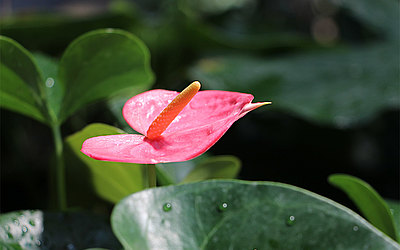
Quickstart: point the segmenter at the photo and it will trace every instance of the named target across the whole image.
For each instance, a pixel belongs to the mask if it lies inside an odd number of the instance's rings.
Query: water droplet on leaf
[[[291,215],[292,216],[289,216],[286,222],[287,225],[290,226],[294,225],[296,218],[295,220],[295,216]]]
[[[69,243],[66,247],[67,250],[71,250],[75,249],[75,246],[71,243]]]
[[[25,226],[23,226],[22,229],[23,235],[28,232],[28,228]]]
[[[171,203],[165,203],[163,206],[163,211],[167,212],[171,211],[172,207]]]
[[[13,220],[14,224],[19,226],[20,224],[19,220],[17,219],[15,219]]]
[[[49,77],[49,79],[48,77],[45,83],[46,87],[51,88],[53,87],[55,82],[54,79]]]
[[[36,246],[41,246],[42,244],[43,243],[39,240],[36,240],[35,242]]]
[[[218,208],[220,211],[224,211],[227,210],[228,206],[228,203],[224,202],[220,204]]]
[[[353,229],[353,231],[358,231],[359,229],[359,227],[358,226],[354,226]]]

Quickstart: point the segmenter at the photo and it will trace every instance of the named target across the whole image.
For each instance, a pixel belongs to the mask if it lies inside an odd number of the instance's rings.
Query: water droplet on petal
[[[218,209],[221,211],[223,211],[227,210],[228,207],[228,203],[224,202],[222,203],[218,206]]]
[[[296,218],[295,220],[295,216],[291,215],[292,216],[289,216],[286,222],[287,225],[290,226],[294,225]]]
[[[167,212],[171,211],[172,207],[172,204],[170,203],[165,203],[163,206],[163,211]]]
[[[20,224],[20,223],[18,219],[14,219],[13,221],[15,225],[19,226]]]
[[[48,77],[45,83],[46,87],[51,88],[53,87],[55,82],[53,78],[49,77],[49,79]]]
[[[354,226],[353,229],[353,231],[358,231],[359,229],[359,227],[358,226]]]

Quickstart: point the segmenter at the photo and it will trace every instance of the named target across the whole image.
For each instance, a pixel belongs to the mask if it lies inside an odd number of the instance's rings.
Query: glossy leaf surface
[[[232,56],[203,59],[191,71],[192,77],[203,82],[205,87],[209,88],[257,93],[257,98],[263,99],[268,98],[273,104],[270,108],[285,110],[296,114],[313,121],[324,124],[329,124],[340,127],[347,127],[358,124],[372,118],[382,109],[399,106],[399,98],[397,94],[398,82],[398,58],[391,56],[396,47],[391,45],[377,46],[379,45],[357,49],[312,53],[275,59],[261,59],[253,57]],[[368,57],[372,60],[364,60]]]
[[[360,179],[349,175],[339,174],[334,174],[329,177],[329,182],[333,185],[339,188],[346,193],[359,209],[367,220],[371,222],[374,226],[381,230],[389,236],[396,240],[397,239],[397,235],[392,213],[387,205],[380,195],[367,183]]]
[[[61,120],[63,120],[80,108],[91,102],[108,97],[126,91],[131,91],[140,92],[149,88],[154,78],[153,74],[150,67],[150,55],[148,49],[138,38],[127,32],[119,30],[108,29],[93,31],[81,36],[72,42],[63,55],[60,62],[59,79],[64,84],[64,98],[61,110]]]
[[[115,203],[130,194],[141,190],[146,187],[146,180],[144,175],[146,166],[130,163],[124,163],[108,162],[95,160],[87,156],[80,152],[82,144],[88,138],[96,136],[125,133],[123,130],[104,124],[97,123],[88,125],[82,130],[66,138],[66,142],[68,146],[83,163],[85,168],[90,172],[89,180],[91,183],[94,190],[99,196],[108,201]]]
[[[269,182],[220,181],[208,181],[146,190],[127,197],[116,206],[112,214],[112,228],[117,237],[126,249],[286,249],[398,249],[399,245],[372,226],[362,218],[350,210],[332,201],[302,189],[288,185]]]
[[[31,54],[15,41],[9,38],[0,35],[0,82],[0,106],[7,109],[26,115],[39,121],[46,123],[46,116],[42,98],[44,97],[41,88],[42,78]]]
[[[231,179],[235,178],[238,174],[241,168],[241,164],[240,160],[236,157],[232,156],[215,156],[204,160],[198,164],[196,166],[184,179],[181,183],[186,183],[206,180],[211,179]]]

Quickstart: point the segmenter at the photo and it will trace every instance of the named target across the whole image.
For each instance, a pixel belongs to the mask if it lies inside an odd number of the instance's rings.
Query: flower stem
[[[156,187],[156,168],[155,164],[149,164],[148,166],[147,164],[148,182],[148,187],[151,188]]]
[[[57,123],[52,126],[53,137],[55,146],[56,156],[55,182],[56,186],[57,204],[59,210],[64,211],[66,210],[66,197],[65,174],[65,168],[63,158],[63,142],[61,134],[60,127]]]

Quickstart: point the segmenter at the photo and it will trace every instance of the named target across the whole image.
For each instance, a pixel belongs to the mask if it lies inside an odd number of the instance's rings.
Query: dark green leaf
[[[193,169],[185,178],[182,183],[194,182],[199,181],[210,179],[222,179],[220,178],[228,179],[232,179],[236,177],[239,172],[241,168],[241,163],[239,159],[233,156],[215,156],[204,160]]]
[[[63,87],[57,78],[58,68],[58,61],[55,59],[40,53],[35,53],[34,57],[40,70],[44,80],[44,88],[46,99],[47,109],[52,120],[56,122],[58,118],[57,115],[59,113],[63,96],[62,95]]]
[[[132,195],[124,199],[115,207],[111,217],[113,231],[126,249],[281,249],[399,249],[399,245],[352,211],[330,200],[299,188],[284,184],[268,182],[256,182],[212,180],[203,182],[150,189]]]
[[[398,57],[392,56],[397,47],[388,44],[381,46],[377,45],[362,48],[306,54],[275,59],[263,59],[252,57],[231,56],[227,57],[203,59],[191,71],[192,78],[200,80],[206,88],[253,93],[257,101],[272,101],[272,106],[267,108],[287,110],[314,121],[325,124],[331,124],[340,127],[346,127],[358,124],[372,118],[380,111],[389,107],[399,107],[398,84]]]
[[[396,229],[397,235],[397,239],[400,239],[400,203],[399,201],[391,200],[385,199],[387,200],[385,200],[393,216],[394,222]]]
[[[0,215],[0,246],[4,249],[80,249],[92,247],[104,247],[112,249],[121,248],[111,231],[107,218],[86,213],[65,213],[45,212],[37,210],[24,210],[26,211],[11,212]]]
[[[150,67],[150,55],[146,46],[137,38],[131,34],[121,30],[107,29],[101,30],[93,31],[81,36],[71,43],[63,55],[60,64],[59,74],[58,78],[64,86],[64,98],[62,107],[60,112],[61,121],[73,113],[87,104],[96,100],[107,98],[122,92],[129,91],[138,93],[148,89],[153,81],[154,77]]]
[[[124,197],[130,194],[144,189],[146,186],[145,180],[143,174],[144,165],[130,163],[110,162],[95,160],[83,154],[80,150],[84,141],[89,138],[102,135],[118,134],[125,133],[117,128],[103,124],[90,124],[82,130],[66,138],[66,144],[84,164],[85,169],[79,170],[83,172],[90,171],[90,176],[88,181],[91,180],[92,187],[99,196],[108,201],[116,203],[117,202]],[[78,177],[80,172],[77,172]]]
[[[367,183],[358,178],[352,176],[341,174],[336,174],[329,176],[329,183],[339,188],[346,193],[349,197],[356,205],[362,213],[366,219],[370,221],[373,225],[389,236],[396,240],[397,236],[396,230],[393,219],[393,216],[385,202],[377,192]]]
[[[393,0],[384,0],[380,1],[370,0],[357,1],[347,0],[339,1],[339,5],[350,10],[356,17],[367,24],[372,28],[379,34],[383,34],[388,37],[395,40],[399,39],[399,25],[398,21],[399,15],[399,1]],[[338,1],[330,0],[336,4],[338,3]]]
[[[38,70],[38,68],[29,52],[16,42],[9,38],[0,35],[0,85],[0,106],[7,109],[26,115],[46,124],[46,116],[44,111],[43,98],[44,94],[40,86],[42,78]]]

